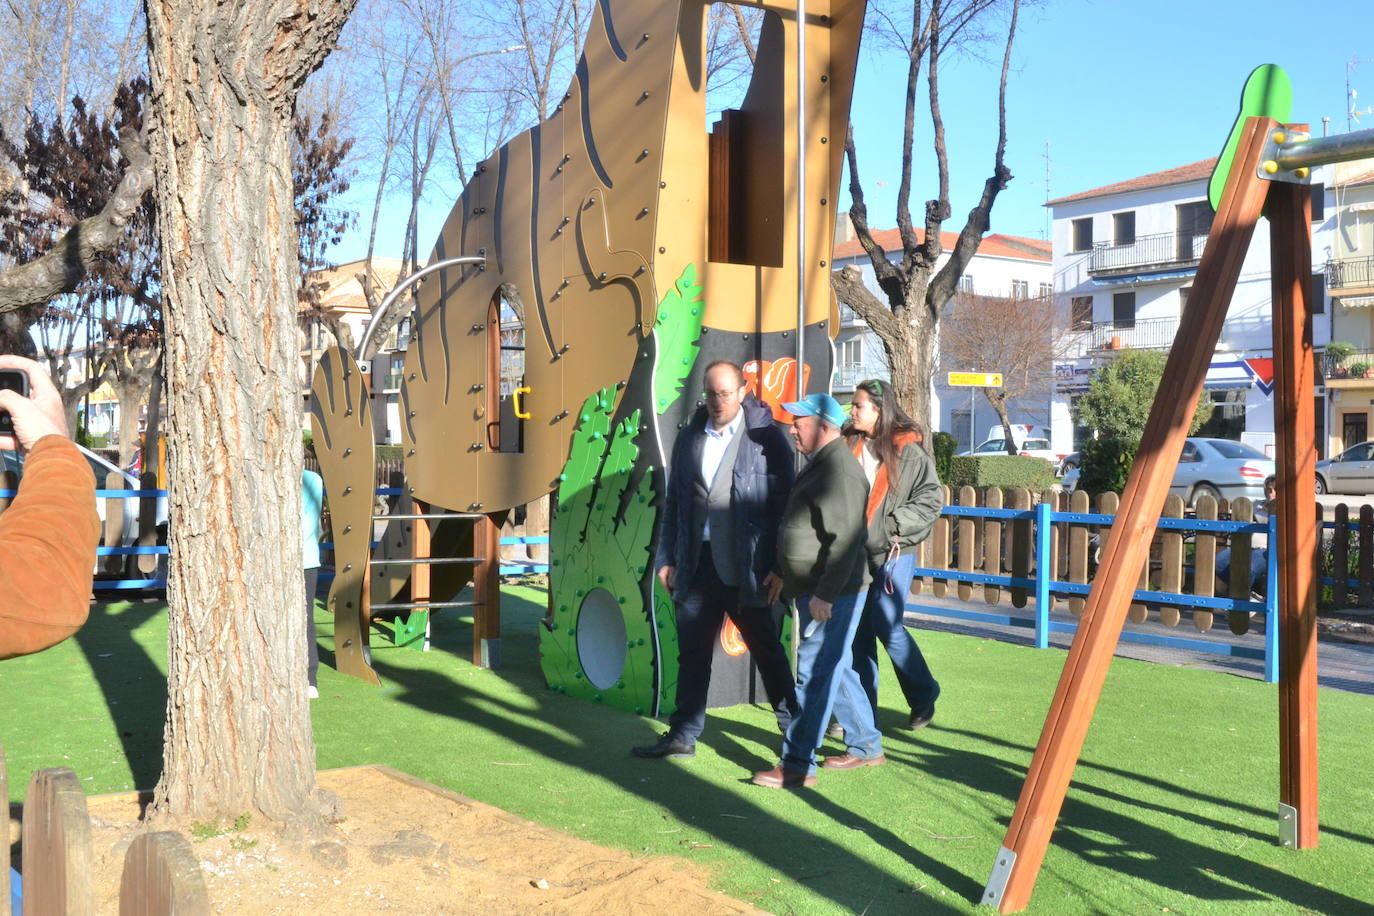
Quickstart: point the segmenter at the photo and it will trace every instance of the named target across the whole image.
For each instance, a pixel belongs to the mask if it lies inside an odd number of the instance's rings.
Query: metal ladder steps
[[[370,566],[411,565],[464,564],[476,564],[486,562],[483,558],[464,557],[452,558],[376,558],[368,560]]]
[[[376,611],[403,610],[435,610],[444,608],[465,607],[473,607],[480,606],[482,602],[472,601],[453,601],[451,602],[425,602],[403,603],[384,603],[371,605],[371,610]]]
[[[487,517],[480,513],[446,512],[437,512],[422,514],[394,514],[376,515],[372,517],[374,521],[407,520],[464,519],[476,520]]]

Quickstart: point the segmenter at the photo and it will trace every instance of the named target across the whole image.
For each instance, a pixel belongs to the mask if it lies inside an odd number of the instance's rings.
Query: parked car
[[[1255,500],[1264,499],[1263,481],[1276,473],[1274,461],[1252,447],[1232,440],[1205,438],[1187,438],[1169,492],[1181,496],[1189,507],[1193,507],[1201,496],[1210,495],[1216,500],[1246,497]],[[1080,469],[1075,467],[1064,475],[1061,485],[1068,493],[1077,487]]]
[[[134,490],[141,489],[138,479],[90,450],[78,445],[79,450],[90,466],[95,477],[97,489],[107,489],[108,474],[117,473],[122,481],[117,488]],[[107,543],[102,533],[101,546],[136,546],[138,535],[139,499],[122,499],[122,516],[117,543]],[[13,471],[22,479],[26,456],[16,451],[3,451],[3,469]],[[167,500],[165,496],[157,499],[156,521],[159,531],[158,543],[166,544]],[[101,520],[103,533],[107,508],[112,500],[105,498],[96,498],[97,512]],[[151,578],[147,574],[136,573],[136,557],[131,555],[125,565],[130,578]],[[99,557],[96,566],[96,573],[108,573],[107,557]],[[159,569],[165,568],[165,557],[159,557]]]
[[[1071,471],[1077,469],[1081,461],[1081,452],[1073,452],[1063,457],[1056,469],[1057,476],[1064,477]]]
[[[1015,451],[1010,453],[1024,457],[1037,457],[1045,459],[1056,467],[1061,457],[1051,449],[1047,429],[1026,424],[1012,424],[1011,429],[1013,441],[1016,445]],[[1002,455],[1009,454],[1006,443],[1005,432],[1000,423],[989,428],[987,438],[974,449],[960,453],[962,455]]]
[[[1374,441],[1367,441],[1351,447],[1330,459],[1316,462],[1316,493],[1363,494],[1374,493]]]

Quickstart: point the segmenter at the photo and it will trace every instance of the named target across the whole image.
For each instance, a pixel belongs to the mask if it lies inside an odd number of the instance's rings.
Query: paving
[[[1321,687],[1374,695],[1374,643],[1369,626],[1345,621],[1323,621],[1318,650],[1318,680]],[[948,598],[936,598],[928,593],[913,596],[905,622],[914,628],[982,637],[1027,646],[1034,645],[1033,628],[953,619],[920,610],[945,608],[987,612],[1033,620],[1035,603],[1030,599],[1024,608],[1013,608],[1004,596],[1002,602],[993,606],[980,601],[963,602]],[[1121,642],[1115,654],[1119,657],[1216,671],[1263,680],[1264,660],[1169,647]],[[1169,628],[1158,621],[1158,615],[1152,612],[1148,621],[1140,624],[1126,623],[1126,630],[1157,635],[1206,640],[1223,644],[1263,649],[1263,620],[1258,617],[1252,619],[1250,633],[1240,637],[1230,632],[1223,613],[1216,614],[1216,624],[1207,633],[1198,632],[1185,611],[1179,625]],[[1068,649],[1073,633],[1051,632],[1049,639],[1051,648]],[[1051,613],[1051,621],[1073,622],[1077,619],[1061,607]]]

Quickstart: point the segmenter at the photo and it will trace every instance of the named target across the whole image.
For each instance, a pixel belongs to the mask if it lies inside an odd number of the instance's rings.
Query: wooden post
[[[95,913],[90,822],[84,793],[74,772],[68,768],[50,768],[35,772],[28,786],[24,804],[22,843],[23,904],[24,916],[47,916],[52,913],[70,916],[91,916]]]
[[[1271,262],[1275,375],[1274,405],[1278,495],[1276,554],[1279,566],[1280,692],[1280,837],[1282,844],[1299,848],[1315,847],[1318,842],[1317,661],[1315,555],[1318,533],[1314,501],[1315,461],[1313,388],[1315,376],[1311,319],[1306,295],[1311,270],[1310,191],[1306,185],[1275,183],[1268,194],[1268,214],[1271,225]]]
[[[1256,175],[1266,137],[1277,122],[1264,117],[1247,120],[1206,248],[1164,372],[1099,570],[1065,666],[1002,849],[998,853],[983,901],[997,905],[1001,913],[1018,912],[1028,904],[1114,652],[1132,596],[1149,549],[1233,291],[1269,186]]]
[[[412,500],[412,512],[421,517],[412,521],[412,558],[417,562],[411,567],[410,590],[410,601],[415,604],[428,603],[432,600],[431,567],[428,562],[432,555],[432,537],[429,521],[423,517],[428,514],[429,504],[417,498]],[[433,612],[426,609],[415,609],[408,613],[406,618],[418,624],[417,615],[423,615],[424,628],[422,648],[428,651]],[[395,624],[399,630],[402,620],[398,617]]]
[[[200,916],[211,912],[207,887],[196,856],[188,840],[176,831],[160,831],[139,835],[129,847],[125,857],[120,886],[120,916]]]
[[[500,638],[501,632],[500,615],[499,526],[487,515],[473,523],[473,556],[482,559],[473,569],[473,599],[478,603],[474,608],[473,649],[473,663],[484,668],[500,667]]]

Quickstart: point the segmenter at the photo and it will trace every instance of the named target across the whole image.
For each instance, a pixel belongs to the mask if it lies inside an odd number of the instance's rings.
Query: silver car
[[[1203,495],[1232,500],[1243,496],[1257,501],[1264,498],[1264,481],[1276,473],[1274,461],[1250,446],[1230,440],[1206,438],[1187,438],[1170,489],[1171,494],[1177,494],[1192,508]],[[1080,470],[1075,466],[1064,477],[1060,485],[1066,491],[1072,491],[1077,485]]]
[[[1330,459],[1316,462],[1316,493],[1321,494],[1327,493],[1350,494],[1374,494],[1374,440],[1355,445]]]

